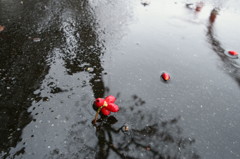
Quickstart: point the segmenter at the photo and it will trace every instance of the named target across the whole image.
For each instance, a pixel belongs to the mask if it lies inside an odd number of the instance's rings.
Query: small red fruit
[[[229,54],[233,56],[237,56],[239,54],[235,51],[228,51]]]
[[[106,101],[102,98],[97,98],[95,101],[96,108],[97,106],[98,108],[104,105],[104,101]]]
[[[119,107],[115,104],[113,103],[109,103],[107,107],[108,110],[112,112],[118,112],[119,111]]]
[[[95,99],[95,102],[94,103],[99,110],[100,112],[101,110],[102,114],[108,116],[106,115],[110,115],[111,112],[118,112],[119,110],[118,104],[117,106],[114,102],[116,101],[116,98],[114,96],[110,95],[111,96],[107,96],[104,100],[103,98],[99,98]]]
[[[218,10],[217,9],[213,9],[210,14],[210,15],[209,19],[211,23],[214,23],[218,14]]]
[[[0,32],[2,32],[5,28],[5,26],[0,25]]]
[[[164,81],[166,81],[170,80],[170,75],[169,74],[164,72],[165,73],[162,73],[161,77],[162,77]]]
[[[196,12],[200,12],[202,9],[204,5],[204,4],[205,3],[201,2],[197,4],[195,10]]]
[[[113,103],[117,100],[116,99],[114,96],[110,95],[105,98],[105,99],[107,103]]]
[[[105,107],[104,106],[101,110],[102,114],[106,116],[110,115],[111,112]]]

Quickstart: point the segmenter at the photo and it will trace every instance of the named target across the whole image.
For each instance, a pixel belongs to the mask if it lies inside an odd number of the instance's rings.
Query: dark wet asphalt
[[[31,1],[0,0],[0,25],[6,27],[0,33],[0,158],[46,159],[57,158],[69,159],[90,158],[108,159],[117,158],[180,158],[206,158],[217,159],[221,158],[236,159],[240,157],[240,115],[240,59],[230,57],[225,53],[229,50],[234,50],[240,52],[239,41],[240,16],[237,1],[205,1],[202,10],[198,12],[194,11],[196,1],[160,1],[156,0],[148,1],[132,1],[118,0],[114,2],[106,0],[101,1],[57,0]],[[101,118],[96,127],[91,124],[95,114],[93,102],[96,97],[104,97],[111,94],[116,96],[120,111],[106,118]],[[159,77],[164,70],[171,75],[171,80],[165,84]],[[210,19],[210,13],[215,8],[219,13],[215,19]],[[193,3],[190,8],[185,7],[185,3]],[[123,131],[127,125],[129,131]]]

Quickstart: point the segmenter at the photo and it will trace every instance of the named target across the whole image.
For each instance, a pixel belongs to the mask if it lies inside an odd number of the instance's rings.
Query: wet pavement
[[[0,158],[49,159],[55,158],[60,159],[99,158],[97,159],[128,158],[144,159],[148,158],[193,159],[203,158],[210,159],[217,159],[221,158],[234,159],[240,158],[240,97],[240,59],[229,55],[228,50],[240,51],[239,43],[240,13],[239,8],[240,4],[237,0],[223,1],[205,1],[199,6],[199,1],[139,0],[130,1],[118,0],[114,2],[106,0],[89,1],[69,0],[46,0],[42,1],[18,0],[0,0],[0,154]],[[107,117],[102,116],[95,126],[91,123],[97,111],[93,104],[95,98],[108,96],[113,95],[117,97],[116,104],[120,106],[120,111]],[[171,78],[166,82],[161,79],[162,72],[168,72]]]

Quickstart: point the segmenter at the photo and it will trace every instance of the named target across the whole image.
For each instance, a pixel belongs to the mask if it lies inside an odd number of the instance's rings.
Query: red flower
[[[111,96],[107,96],[104,100],[103,98],[98,98],[95,100],[95,104],[97,108],[103,107],[101,109],[102,114],[106,115],[106,116],[110,114],[112,112],[118,112],[119,110],[119,109],[118,105],[117,105],[113,103],[117,100],[116,99],[114,96],[110,95]]]

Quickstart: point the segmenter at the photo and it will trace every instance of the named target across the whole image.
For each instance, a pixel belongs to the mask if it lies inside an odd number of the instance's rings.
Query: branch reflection
[[[100,120],[96,129],[96,137],[90,135],[90,131],[94,131],[94,129],[87,128],[87,124],[83,127],[80,123],[75,125],[69,135],[66,146],[69,152],[63,153],[58,150],[52,151],[50,158],[89,158],[104,159],[111,158],[134,159],[143,159],[147,158],[156,159],[178,159],[182,158],[191,159],[198,159],[200,158],[193,146],[195,142],[195,139],[183,136],[183,130],[179,125],[180,117],[176,117],[168,120],[161,120],[157,122],[152,120],[157,117],[157,114],[144,112],[145,106],[145,101],[135,95],[133,95],[131,100],[125,102],[129,106],[123,110],[126,114],[122,116],[118,116],[119,120],[113,116],[105,117]],[[129,114],[132,114],[134,121],[130,120]],[[124,121],[120,121],[120,119],[125,119]],[[97,144],[94,142],[97,138]],[[139,115],[135,115],[136,112]],[[149,124],[142,124],[147,123]]]
[[[217,39],[216,34],[215,36],[214,24],[218,15],[219,10],[218,8],[214,8],[211,12],[209,18],[209,22],[207,28],[207,33],[206,35],[208,39],[209,44],[212,46],[212,50],[218,55],[224,64],[224,69],[228,75],[229,74],[238,84],[240,88],[240,66],[236,59],[229,57],[226,53],[227,49],[226,51],[222,46],[221,42]]]

